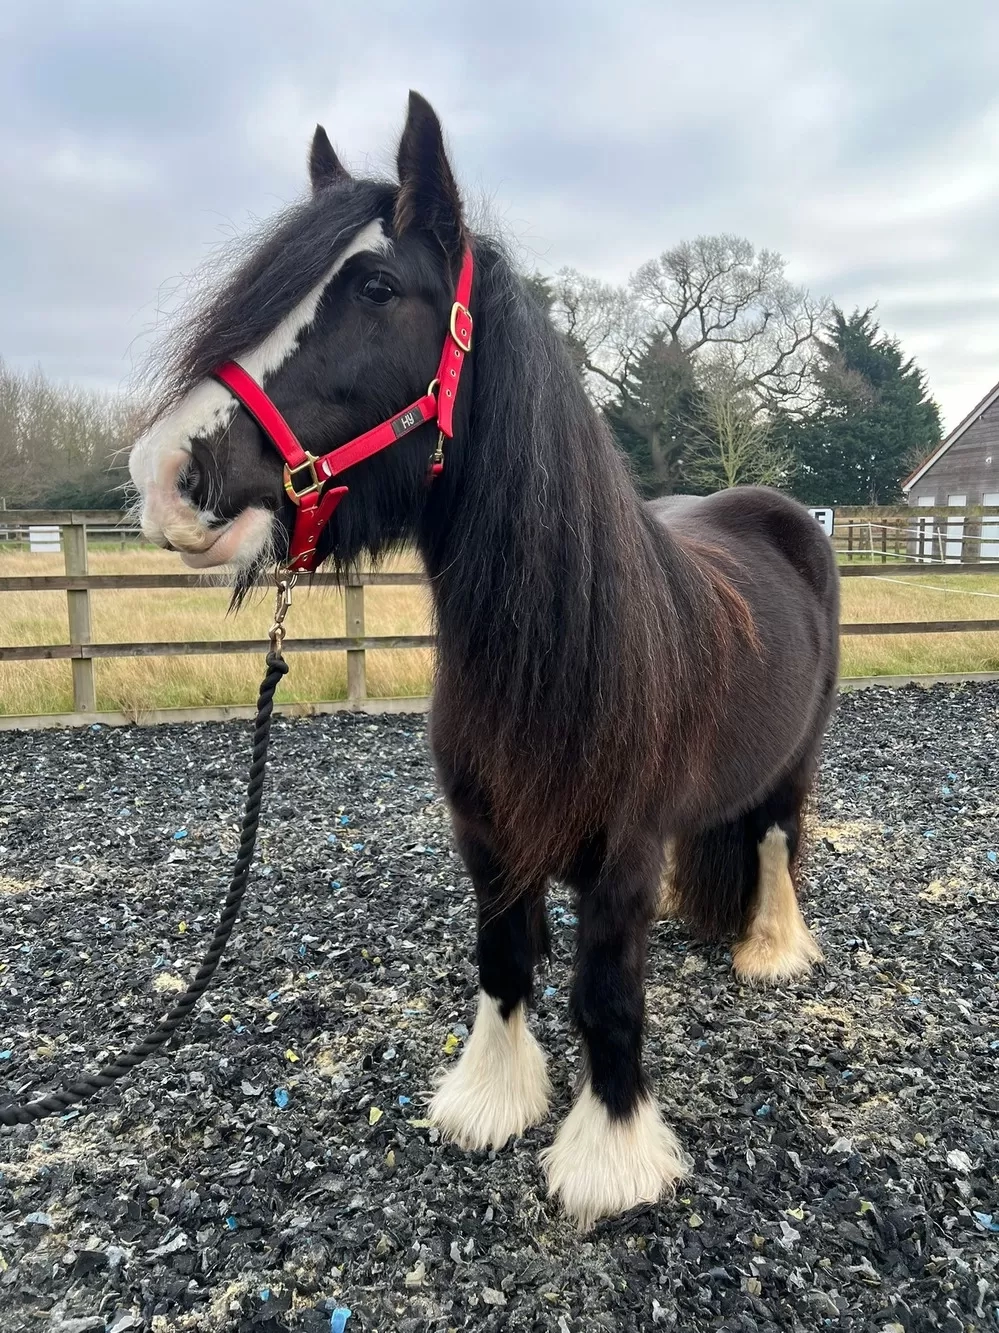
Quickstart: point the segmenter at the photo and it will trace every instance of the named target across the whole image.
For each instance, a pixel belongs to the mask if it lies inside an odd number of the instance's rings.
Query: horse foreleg
[[[480,983],[476,1020],[460,1059],[439,1085],[431,1103],[430,1116],[446,1136],[469,1150],[500,1146],[546,1116],[549,1102],[549,1086],[543,1051],[527,1026],[527,1011],[536,960],[549,950],[543,885],[535,885],[514,896],[510,879],[491,848],[486,831],[455,816],[455,835],[476,890],[479,919],[477,951]]]
[[[589,882],[581,881],[576,972],[572,995],[572,1016],[586,1047],[587,1067],[572,1110],[559,1129],[554,1144],[541,1155],[551,1193],[558,1196],[567,1212],[583,1230],[600,1217],[615,1215],[642,1204],[651,1204],[670,1191],[689,1166],[675,1135],[662,1118],[649,1090],[640,1059],[644,1019],[644,967],[648,929],[655,912],[662,849],[649,848],[632,854],[629,864],[601,868]]]

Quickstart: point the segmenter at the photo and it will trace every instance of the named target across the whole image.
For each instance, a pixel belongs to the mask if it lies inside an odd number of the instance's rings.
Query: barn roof
[[[925,474],[963,435],[977,420],[999,400],[999,383],[997,383],[959,424],[917,468],[902,484],[901,489],[906,492],[925,475]]]

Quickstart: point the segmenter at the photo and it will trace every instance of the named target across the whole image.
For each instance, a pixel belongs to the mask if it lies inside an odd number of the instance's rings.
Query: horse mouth
[[[206,534],[211,540],[185,548],[177,543],[178,552],[184,564],[193,569],[206,569],[229,565],[243,568],[259,563],[264,553],[270,547],[273,519],[273,514],[268,510],[252,507],[245,510],[234,519]]]
[[[234,524],[230,522],[217,529],[208,545],[185,549],[176,544],[173,548],[181,557],[184,564],[191,568],[198,569],[215,567],[229,562],[228,552],[231,546],[231,535]]]

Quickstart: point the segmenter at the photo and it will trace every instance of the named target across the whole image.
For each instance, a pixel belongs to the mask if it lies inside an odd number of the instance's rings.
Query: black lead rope
[[[91,1076],[74,1081],[64,1089],[22,1104],[12,1103],[0,1106],[0,1125],[11,1126],[32,1123],[66,1111],[69,1107],[88,1099],[120,1079],[162,1047],[187,1018],[209,986],[235,926],[247,888],[258,830],[275,690],[289,668],[280,651],[284,636],[283,621],[291,600],[292,578],[278,582],[278,605],[270,635],[271,648],[266,657],[267,670],[260,686],[253,736],[253,748],[238,852],[229,887],[212,940],[199,968],[181,998],[143,1039]]]

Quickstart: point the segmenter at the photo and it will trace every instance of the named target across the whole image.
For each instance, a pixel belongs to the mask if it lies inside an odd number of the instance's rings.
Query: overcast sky
[[[510,0],[476,3],[229,0],[4,0],[0,7],[0,356],[21,369],[39,364],[51,376],[110,388],[127,376],[177,283],[224,240],[304,190],[306,148],[315,121],[322,121],[351,169],[389,167],[411,85],[430,98],[445,123],[457,172],[469,196],[486,199],[527,263],[551,271],[567,263],[614,281],[666,246],[701,233],[732,231],[785,254],[793,277],[847,307],[877,303],[880,321],[924,367],[949,425],[957,422],[999,377],[999,1],[990,0]]]

